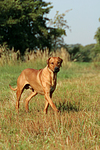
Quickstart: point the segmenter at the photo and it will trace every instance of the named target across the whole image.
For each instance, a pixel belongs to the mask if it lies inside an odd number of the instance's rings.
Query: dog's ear
[[[49,64],[49,59],[50,61],[51,57],[47,60],[47,64]]]
[[[58,59],[59,59],[61,64],[62,64],[63,60],[63,58],[62,60],[59,56]]]

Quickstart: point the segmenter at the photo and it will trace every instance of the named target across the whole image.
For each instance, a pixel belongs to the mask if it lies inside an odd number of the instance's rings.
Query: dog
[[[18,112],[19,107],[19,103],[21,96],[22,92],[23,94],[24,89],[26,89],[30,88],[32,92],[31,93],[27,99],[26,97],[25,104],[25,109],[27,113],[29,110],[28,104],[32,97],[33,97],[39,93],[40,94],[44,95],[45,97],[46,103],[45,101],[44,113],[48,113],[47,112],[48,107],[50,103],[50,105],[55,112],[57,112],[59,111],[56,107],[51,98],[52,98],[52,95],[56,87],[57,81],[57,74],[60,70],[61,65],[63,61],[60,57],[50,57],[47,61],[47,66],[45,68],[38,70],[29,68],[22,71],[17,80],[17,86],[16,88],[12,88],[10,84],[9,86],[13,91],[17,91],[16,94],[17,98],[16,105],[16,111]]]

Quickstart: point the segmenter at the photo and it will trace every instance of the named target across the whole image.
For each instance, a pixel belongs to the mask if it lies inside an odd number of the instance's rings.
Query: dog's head
[[[63,61],[60,57],[50,57],[47,61],[47,62],[49,69],[55,73],[59,72],[60,70],[61,65]]]

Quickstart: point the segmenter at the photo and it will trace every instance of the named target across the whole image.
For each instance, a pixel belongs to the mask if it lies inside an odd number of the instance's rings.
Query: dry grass
[[[41,63],[45,63],[48,58],[53,56],[54,57],[61,57],[63,60],[63,65],[64,65],[68,62],[70,61],[70,56],[66,49],[62,48],[59,50],[59,49],[55,51],[57,52],[50,52],[50,54],[48,49],[44,50],[46,51],[42,51],[38,50],[35,54],[34,51],[29,53],[26,52],[25,55],[25,60],[28,61],[37,61],[38,60],[40,64],[40,62],[41,60]]]
[[[66,49],[62,48],[60,50],[56,50],[56,52],[50,52],[50,54],[48,49],[47,49],[44,51],[40,50],[34,51],[35,50],[28,52],[28,48],[26,51],[24,57],[23,55],[23,59],[22,57],[20,54],[19,50],[16,52],[14,52],[14,48],[11,49],[11,50],[7,48],[7,47],[5,44],[4,46],[0,46],[0,66],[3,66],[7,64],[10,65],[18,63],[21,63],[22,59],[23,60],[26,62],[32,61],[31,62],[37,61],[35,62],[40,63],[41,60],[41,63],[45,63],[48,58],[52,56],[60,57],[59,56],[63,59],[63,65],[65,65],[67,61],[68,62],[70,60],[70,56]]]
[[[0,66],[3,66],[7,64],[9,65],[14,64],[18,61],[19,58],[20,60],[20,53],[18,50],[15,54],[14,49],[13,47],[11,50],[7,48],[7,45],[6,45],[1,46],[0,44]]]
[[[48,114],[44,115],[43,111],[45,102],[43,96],[38,95],[31,100],[29,105],[30,111],[29,113],[25,113],[24,103],[24,99],[28,96],[29,92],[25,91],[22,96],[20,103],[20,107],[19,114],[16,113],[15,108],[16,96],[15,92],[8,90],[8,95],[4,96],[0,98],[0,138],[0,149],[6,149],[11,150],[9,149],[18,150],[32,150],[30,149],[37,150],[66,150],[99,150],[100,148],[100,90],[100,74],[99,70],[97,70],[91,65],[79,68],[75,63],[70,66],[69,73],[71,68],[72,68],[74,75],[76,70],[78,70],[78,73],[81,73],[81,75],[77,77],[69,78],[65,79],[58,75],[58,83],[57,88],[53,95],[53,100],[60,112],[61,113],[55,114],[49,106]],[[59,74],[63,75],[65,70],[64,66]],[[8,79],[11,80],[15,77],[10,78]],[[7,85],[8,83],[4,84]]]

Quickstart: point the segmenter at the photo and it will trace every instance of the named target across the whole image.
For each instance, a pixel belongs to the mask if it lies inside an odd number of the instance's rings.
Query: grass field
[[[23,69],[28,68],[38,68],[36,69],[42,68],[47,64],[42,62],[42,64],[38,61],[34,62],[22,63],[11,65],[5,65],[0,68],[0,149],[5,150],[65,150],[100,150],[100,65],[92,63],[75,63],[70,62],[64,65],[61,70],[58,74],[58,80],[57,87],[53,95],[53,101],[56,105],[60,112],[61,113],[55,114],[51,107],[49,107],[48,114],[44,115],[43,111],[45,102],[44,96],[38,95],[31,100],[29,104],[29,113],[25,112],[24,104],[24,100],[28,95],[30,91],[25,91],[21,98],[20,105],[19,114],[16,113],[15,108],[16,97],[16,93],[10,90],[9,85],[10,83],[14,88],[16,85],[16,81],[19,75]]]

